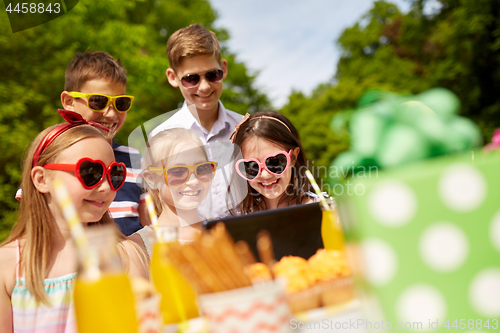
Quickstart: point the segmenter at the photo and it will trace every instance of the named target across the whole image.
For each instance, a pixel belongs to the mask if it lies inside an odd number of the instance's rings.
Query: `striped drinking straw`
[[[64,217],[68,223],[72,237],[76,244],[77,249],[82,255],[84,268],[86,268],[89,263],[87,259],[91,256],[86,235],[85,234],[83,227],[74,205],[69,195],[66,187],[64,183],[61,179],[55,179],[53,183],[55,191],[55,198],[57,203],[61,209]]]
[[[163,242],[163,239],[158,227],[158,222],[157,215],[151,195],[149,193],[145,193],[145,198],[146,204],[150,218],[154,231],[155,231],[158,242]]]
[[[330,208],[326,200],[322,194],[320,189],[310,171],[308,170],[307,169],[305,173],[314,189],[320,200],[320,202],[324,210],[329,210]]]

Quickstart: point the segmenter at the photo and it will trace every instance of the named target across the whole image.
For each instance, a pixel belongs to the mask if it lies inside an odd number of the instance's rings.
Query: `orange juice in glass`
[[[332,198],[328,198],[327,202],[330,209],[327,210],[322,208],[322,218],[321,233],[323,242],[325,249],[330,250],[338,250],[340,251],[344,249],[344,243],[345,241],[341,226],[338,215],[335,203]]]
[[[166,325],[185,321],[199,316],[196,294],[189,284],[172,264],[168,260],[166,255],[170,246],[177,241],[178,232],[176,226],[158,226],[159,232],[163,239],[154,244],[151,263],[150,267],[152,280],[157,290],[162,296],[160,306],[164,324]]]
[[[134,298],[128,277],[123,270],[117,248],[117,240],[114,228],[107,226],[93,226],[86,228],[85,232],[89,243],[85,251],[80,252],[82,265],[75,284],[74,295],[74,304],[78,333],[110,332],[123,333],[138,333],[138,323],[135,308]]]
[[[129,333],[138,333],[138,325],[134,304],[134,300],[129,279],[125,274],[105,274],[96,280],[77,279],[74,292],[75,302],[75,312],[77,319],[78,333],[112,332]]]

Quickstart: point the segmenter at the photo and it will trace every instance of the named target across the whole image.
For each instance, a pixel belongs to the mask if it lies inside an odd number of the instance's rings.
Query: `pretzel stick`
[[[212,228],[212,234],[214,237],[218,246],[219,251],[228,263],[230,268],[238,278],[238,286],[243,287],[251,285],[251,283],[249,279],[244,272],[244,266],[237,255],[234,249],[234,242],[227,233],[223,224],[219,222],[213,230]]]
[[[186,278],[192,286],[196,289],[198,293],[204,293],[209,292],[209,288],[203,283],[203,279],[198,275],[191,262],[190,262],[181,254],[180,247],[175,249],[173,244],[171,249],[168,253],[168,259]]]
[[[270,269],[275,262],[274,251],[273,253],[272,243],[269,232],[266,230],[261,230],[257,236],[257,248],[261,261],[266,264]]]
[[[171,261],[188,280],[200,294],[234,289],[251,285],[250,280],[244,271],[244,267],[245,263],[249,263],[256,262],[246,243],[236,245],[225,229],[224,224],[218,224],[211,232],[211,234],[206,233],[196,238],[189,244],[184,245],[174,244],[169,248],[168,257]]]
[[[236,253],[244,265],[250,265],[256,262],[256,260],[252,252],[251,251],[247,242],[241,240],[235,243],[235,249]]]
[[[221,283],[225,286],[225,290],[237,288],[237,284],[231,274],[231,273],[226,264],[223,257],[217,254],[217,247],[215,244],[214,238],[210,235],[205,235],[199,245],[196,249],[200,255],[205,261],[209,267],[213,270],[215,275],[219,278]]]
[[[208,285],[210,290],[213,292],[225,291],[224,287],[221,283],[217,277],[210,269],[207,265],[195,250],[190,246],[183,246],[182,251],[183,255],[191,262],[197,271],[197,273],[201,276],[203,281]]]
[[[240,286],[244,286],[245,282],[241,280],[241,275],[237,273],[228,257],[231,254],[228,252],[234,251],[234,249],[224,250],[222,246],[224,245],[217,242],[216,243],[214,238],[211,236],[209,238],[213,240],[210,248],[211,254],[214,258],[219,258],[220,263],[224,272],[229,278],[231,285],[231,289],[239,288]]]
[[[185,276],[186,276],[188,280],[192,284],[199,294],[207,293],[211,292],[209,288],[204,282],[197,274],[192,264],[189,263],[185,263],[181,268],[181,273]]]
[[[204,269],[199,267],[191,261],[185,255],[185,251],[190,251],[186,249],[183,249],[181,253],[178,254],[182,257],[185,258],[186,262],[187,263],[182,266],[181,266],[181,270],[184,270],[182,267],[188,267],[190,268],[185,268],[185,270],[189,272],[191,278],[191,276],[197,280],[196,285],[199,288],[200,292],[205,292],[209,293],[212,292],[212,287],[207,281],[203,274],[207,274],[202,270]]]
[[[222,222],[220,222],[216,224],[216,225],[211,231],[212,236],[214,236],[216,240],[217,239],[225,242],[231,244],[229,245],[234,246],[234,242],[227,232],[225,226]]]
[[[193,259],[197,256],[199,256],[202,251],[197,249],[200,245],[201,241],[201,237],[196,237],[192,243],[186,245],[174,244],[171,247],[169,253],[169,259],[172,259],[172,263],[177,266],[179,270],[188,277],[199,293],[208,293],[212,292],[213,284],[209,284],[206,278],[207,275],[210,282],[212,278],[218,274],[209,269],[210,266],[205,267],[197,265],[198,259]],[[186,257],[186,251],[192,254]],[[209,274],[207,274],[207,267],[210,271]],[[201,258],[202,262],[206,258]]]

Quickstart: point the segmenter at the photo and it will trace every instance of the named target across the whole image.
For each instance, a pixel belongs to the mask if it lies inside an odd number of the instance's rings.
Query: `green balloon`
[[[350,123],[351,143],[351,149],[360,155],[367,157],[373,157],[375,154],[379,145],[380,139],[386,126],[386,120],[380,116],[366,109],[365,110],[357,113],[353,116]]]
[[[437,116],[443,119],[448,119],[454,115],[457,114],[460,108],[460,102],[458,98],[454,93],[449,90],[442,88],[433,88],[417,96],[417,99],[423,103],[435,112]]]
[[[396,124],[391,126],[383,138],[376,157],[377,161],[381,167],[392,167],[420,160],[428,157],[430,153],[429,144],[425,137],[422,135],[415,129],[407,125],[400,124]]]
[[[435,157],[445,155],[449,153],[448,148],[445,143],[444,141],[442,142],[434,143],[430,145],[429,152],[429,157]]]
[[[386,91],[380,90],[369,90],[362,95],[358,101],[357,106],[359,108],[366,107],[375,103],[392,98],[395,94]]]
[[[334,133],[338,134],[346,131],[347,129],[347,124],[350,116],[355,111],[351,110],[347,110],[345,111],[339,112],[333,116],[331,121],[330,124],[330,128]]]
[[[358,153],[351,150],[352,151],[346,151],[338,155],[336,159],[331,163],[329,171],[329,178],[332,179],[341,178],[345,178],[349,177],[357,166],[361,165],[363,160],[363,156]]]
[[[393,118],[395,111],[395,105],[399,104],[400,99],[392,98],[389,100],[385,100],[371,105],[367,108],[361,110],[366,110],[387,120],[391,120]]]
[[[363,158],[358,166],[354,168],[352,177],[363,178],[372,176],[372,172],[376,172],[378,176],[378,170],[380,166],[378,164],[374,158]]]
[[[445,141],[446,137],[446,131],[447,127],[445,123],[438,117],[434,115],[423,115],[418,119],[417,119],[415,123],[415,127],[424,137],[428,139],[430,143],[434,145],[438,145]]]
[[[329,187],[328,194],[331,196],[335,196],[336,192],[337,194],[341,192],[339,189],[343,189],[346,182],[343,178],[328,177],[327,184],[328,182]]]
[[[410,126],[414,126],[419,119],[425,116],[426,109],[430,109],[422,103],[418,101],[412,100],[407,100],[394,106],[395,111],[394,114],[394,121],[403,123]]]
[[[374,90],[365,93],[358,102],[358,108],[352,114],[349,124],[349,129],[351,140],[351,150],[341,154],[332,162],[330,171],[337,172],[337,176],[330,178],[331,185],[335,185],[338,180],[350,175],[356,176],[362,174],[366,168],[375,167],[392,167],[424,159],[429,157],[465,151],[481,145],[482,137],[478,127],[470,120],[456,115],[460,108],[460,102],[455,94],[445,88],[434,88],[415,97],[409,96],[401,96],[388,92]],[[342,113],[331,120],[331,129],[337,132],[343,130],[348,117]]]
[[[450,129],[455,132],[459,134],[463,138],[466,143],[464,149],[468,150],[469,149],[483,145],[482,144],[482,136],[480,131],[478,127],[474,122],[467,118],[458,116],[453,119],[449,125]]]
[[[451,154],[463,152],[469,149],[469,140],[466,135],[464,135],[455,129],[448,125],[446,133],[446,139],[443,141],[446,153]]]

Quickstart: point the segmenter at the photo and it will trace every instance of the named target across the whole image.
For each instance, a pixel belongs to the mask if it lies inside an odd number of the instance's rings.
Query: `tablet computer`
[[[310,204],[305,204],[258,212],[240,216],[232,216],[217,220],[205,221],[203,225],[205,229],[211,229],[220,221],[224,223],[228,232],[235,241],[243,240],[247,242],[252,250],[257,259],[259,258],[256,246],[256,238],[259,231],[264,229],[269,232],[272,240],[275,257],[278,260],[287,255],[299,256],[307,259],[314,254],[318,249],[323,247],[321,232],[321,228],[322,212],[318,202]]]

